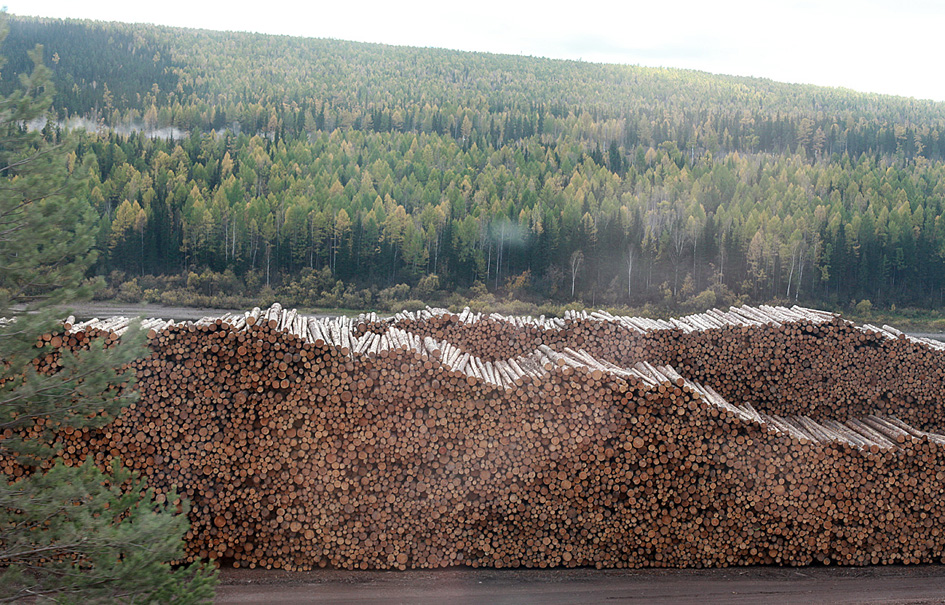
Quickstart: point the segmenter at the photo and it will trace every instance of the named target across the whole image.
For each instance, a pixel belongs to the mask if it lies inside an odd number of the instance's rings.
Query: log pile
[[[145,475],[159,495],[175,486],[192,501],[189,557],[221,559],[233,565],[306,569],[316,566],[397,569],[451,566],[716,566],[770,563],[801,565],[817,561],[856,564],[939,562],[945,557],[945,442],[942,404],[943,346],[903,336],[888,327],[855,326],[833,315],[801,308],[745,307],[662,321],[575,312],[560,320],[479,316],[431,310],[385,318],[315,320],[277,306],[185,324],[146,320],[151,353],[136,364],[142,398],[108,427],[59,434],[56,444],[71,464],[90,456],[103,465],[115,455]],[[118,339],[127,320],[78,323],[43,340],[56,347],[81,348],[95,338]],[[44,371],[55,370],[55,352],[41,356]],[[0,469],[13,476],[24,471],[6,459]]]
[[[819,419],[867,415],[874,412],[896,414],[924,429],[935,430],[945,429],[945,407],[941,406],[945,368],[942,359],[945,343],[910,337],[891,327],[858,326],[831,313],[799,307],[742,307],[725,311],[714,310],[668,321],[614,316],[604,312],[568,312],[564,319],[520,318],[475,314],[467,310],[457,316],[438,309],[399,314],[387,320],[363,317],[358,329],[380,332],[392,325],[421,336],[442,337],[469,354],[493,360],[523,355],[543,344],[557,350],[567,347],[583,348],[595,357],[626,368],[641,361],[672,365],[688,378],[714,386],[725,398],[747,402],[777,414],[792,415],[804,414]],[[492,346],[493,337],[501,340]]]

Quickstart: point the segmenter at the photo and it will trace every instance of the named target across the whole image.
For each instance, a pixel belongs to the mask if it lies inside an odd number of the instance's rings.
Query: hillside
[[[450,294],[617,305],[656,303],[672,308],[779,299],[837,306],[868,299],[875,305],[940,305],[943,296],[945,104],[894,97],[685,71],[298,38],[133,25],[10,17],[0,91],[7,94],[29,62],[25,52],[40,42],[56,88],[54,113],[44,132],[54,140],[77,117],[100,128],[77,136],[74,163],[91,169],[87,196],[101,219],[99,272],[110,276],[115,295],[179,303],[182,296],[278,295],[290,304],[370,307],[409,297],[451,303]]]

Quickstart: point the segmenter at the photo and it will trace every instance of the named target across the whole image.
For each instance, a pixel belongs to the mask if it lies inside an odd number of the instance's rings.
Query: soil
[[[242,312],[242,310],[168,306],[144,303],[136,304],[109,302],[88,302],[64,306],[80,321],[95,318],[102,319],[117,316],[168,319],[178,321],[190,320],[195,321],[203,317],[214,316],[218,317],[228,312]]]
[[[460,568],[432,571],[347,571],[324,569],[307,572],[287,572],[276,570],[223,569],[216,599],[217,604],[263,603],[278,604],[311,603],[487,603],[494,605],[507,603],[552,605],[570,603],[660,603],[685,605],[734,604],[852,604],[857,603],[894,604],[945,603],[945,566],[885,566],[881,567],[754,567],[701,570],[602,570],[588,569],[510,570]]]

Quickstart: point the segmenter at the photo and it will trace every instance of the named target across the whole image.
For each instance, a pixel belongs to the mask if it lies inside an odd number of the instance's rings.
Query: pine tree
[[[172,493],[156,499],[143,480],[114,461],[107,471],[96,467],[91,460],[73,468],[56,459],[56,447],[44,446],[61,428],[101,427],[135,399],[132,370],[121,369],[145,351],[139,330],[124,336],[121,345],[106,350],[100,341],[85,353],[63,353],[58,373],[38,373],[32,361],[48,352],[36,346],[41,334],[54,331],[63,312],[55,305],[88,297],[95,285],[83,277],[95,259],[94,244],[95,214],[82,195],[82,167],[70,162],[68,143],[55,145],[27,126],[46,116],[53,94],[47,69],[41,63],[41,47],[30,53],[35,66],[31,74],[22,76],[20,90],[0,100],[0,317],[16,317],[15,321],[0,321],[0,462],[17,462],[26,472],[0,478],[0,602],[35,597],[66,602],[127,601],[160,603],[205,601],[213,597],[214,574],[199,564],[174,568],[167,562],[183,558],[183,537],[188,528],[185,503]]]

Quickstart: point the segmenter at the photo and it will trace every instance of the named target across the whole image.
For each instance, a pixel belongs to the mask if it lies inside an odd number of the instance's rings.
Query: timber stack
[[[945,347],[883,327],[854,325],[833,314],[797,307],[739,307],[664,321],[574,311],[559,319],[508,317],[431,309],[396,316],[316,319],[277,306],[186,323],[145,320],[151,354],[135,363],[142,398],[106,427],[60,433],[54,443],[71,465],[90,457],[103,466],[115,456],[144,475],[159,495],[176,488],[192,502],[188,555],[247,567],[399,569],[461,565],[499,567],[597,566],[608,567],[914,563],[943,561],[945,551],[945,452],[943,390]],[[64,324],[62,331],[44,336],[37,366],[55,372],[58,352],[119,340],[130,321],[118,319]],[[12,477],[31,471],[2,459],[0,469]]]

